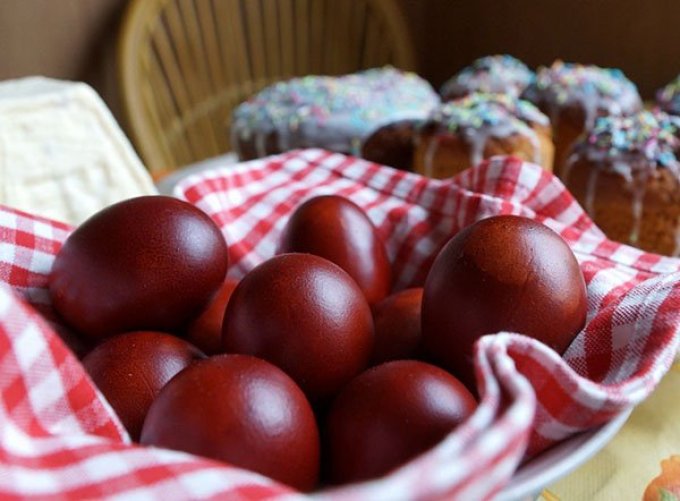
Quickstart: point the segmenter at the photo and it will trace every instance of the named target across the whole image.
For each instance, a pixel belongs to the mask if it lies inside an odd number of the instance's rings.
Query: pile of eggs
[[[507,330],[532,336],[562,353],[583,326],[587,310],[584,278],[570,249],[558,235],[540,223],[514,215],[487,218],[460,231],[439,251],[422,288],[393,291],[390,258],[372,222],[357,205],[337,195],[310,198],[298,207],[287,222],[276,255],[248,272],[239,282],[227,277],[229,249],[217,225],[198,208],[174,198],[159,196],[140,197],[115,204],[92,216],[70,235],[55,260],[50,279],[50,298],[65,323],[93,346],[81,362],[134,440],[146,445],[185,451],[255,471],[302,491],[382,476],[433,446],[475,412],[476,391],[472,358],[473,343],[482,335]]]

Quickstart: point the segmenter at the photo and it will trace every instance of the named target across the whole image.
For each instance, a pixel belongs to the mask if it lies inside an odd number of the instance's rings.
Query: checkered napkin
[[[510,332],[484,337],[475,345],[480,404],[474,415],[437,446],[382,479],[320,491],[312,496],[322,500],[425,499],[486,499],[499,492],[521,462],[577,432],[603,423],[646,398],[670,366],[680,340],[680,260],[649,254],[606,240],[556,178],[535,166],[512,158],[495,158],[448,181],[432,180],[322,150],[302,150],[243,164],[219,168],[184,179],[174,193],[203,209],[219,224],[230,246],[230,275],[237,278],[273,254],[287,218],[301,201],[313,195],[333,193],[348,197],[364,209],[386,242],[396,278],[395,290],[422,284],[438,249],[463,226],[494,214],[518,214],[540,220],[563,236],[577,256],[588,285],[588,323],[562,359],[538,342]],[[70,339],[50,305],[45,283],[54,257],[70,229],[66,226],[0,206],[0,497],[91,497],[114,496],[169,499],[223,497],[234,499],[308,499],[258,475],[177,452],[133,446],[105,400],[99,395],[62,339]]]

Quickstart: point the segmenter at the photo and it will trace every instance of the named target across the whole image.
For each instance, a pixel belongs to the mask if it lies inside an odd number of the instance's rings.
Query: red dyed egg
[[[241,355],[219,355],[199,362],[186,369],[165,386],[151,406],[142,432],[141,443],[182,451],[203,456],[257,472],[303,491],[311,490],[317,483],[319,468],[319,433],[311,406],[298,386],[281,370],[258,358]]]
[[[350,275],[357,283],[371,305],[388,296],[391,284],[391,267],[384,244],[379,237],[373,224],[360,207],[346,198],[335,195],[326,195],[312,198],[300,205],[295,211],[284,228],[279,253],[293,252],[308,253],[323,257],[338,265]]]
[[[423,362],[407,360],[389,362],[369,369],[345,387],[334,402],[327,417],[324,435],[327,442],[328,465],[331,481],[335,483],[354,482],[383,475],[432,447],[452,431],[474,411],[476,403],[469,391],[455,378],[444,370]]]
[[[249,354],[263,358],[280,367],[297,382],[310,399],[316,400],[332,396],[346,383],[366,367],[373,345],[373,323],[369,305],[355,282],[340,267],[318,256],[292,253],[277,256],[256,267],[244,277],[236,288],[228,304],[223,327],[223,346],[226,352]]]
[[[375,330],[375,341],[372,359],[372,364],[401,359],[414,358],[419,354],[421,339],[421,309],[423,288],[413,288],[401,291],[389,296],[374,306],[373,311]]]
[[[438,360],[471,388],[475,385],[472,359],[474,342],[482,335],[505,331],[520,333],[540,340],[562,354],[585,324],[587,301],[585,282],[577,261],[569,247],[559,235],[541,223],[519,216],[497,216],[482,220],[462,230],[445,245],[433,264],[425,282],[422,310],[422,334],[426,349],[432,357]]]
[[[105,341],[83,358],[82,364],[96,385],[111,405],[133,440],[138,441],[145,417],[152,402],[164,385],[176,374],[195,361],[206,357],[197,348],[185,341],[169,334],[143,331],[117,335]]]
[[[224,280],[228,260],[226,243],[218,227],[205,213],[188,203],[166,196],[143,196],[114,204],[92,216],[71,234],[56,257],[49,281],[49,289],[54,307],[70,326],[92,339],[100,339],[108,335],[136,330],[176,331],[184,327],[205,305]]]
[[[231,279],[226,279],[222,286],[213,297],[201,314],[195,319],[191,323],[187,329],[187,340],[209,355],[220,354],[222,350],[221,346],[222,326],[227,304],[239,280]]]

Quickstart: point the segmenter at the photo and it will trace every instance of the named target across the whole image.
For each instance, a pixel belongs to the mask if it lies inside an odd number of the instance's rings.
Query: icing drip
[[[586,129],[590,129],[599,114],[618,115],[633,113],[641,108],[641,100],[636,87],[620,70],[568,63],[557,60],[550,68],[542,67],[538,70],[535,82],[527,88],[524,97],[535,103],[545,102],[550,114],[553,119],[561,108],[575,104],[584,109]],[[555,120],[552,124],[557,127]]]
[[[266,134],[261,131],[257,131],[255,135],[255,146],[257,155],[261,157],[266,156]]]
[[[480,131],[476,132],[468,130],[463,131],[463,135],[470,146],[470,156],[469,161],[471,165],[476,166],[483,160],[483,151],[490,136],[489,131]]]
[[[232,126],[230,129],[230,138],[231,148],[233,152],[237,155],[238,158],[242,156],[241,152],[239,136],[238,132],[236,128]]]
[[[428,145],[425,153],[424,162],[424,175],[428,177],[434,177],[434,158],[439,145],[439,140],[435,135],[432,139]]]
[[[575,146],[574,152],[569,158],[565,172],[565,184],[573,164],[580,158],[584,157],[595,166],[590,173],[586,190],[585,209],[593,217],[597,178],[602,170],[608,170],[621,176],[630,188],[632,195],[631,213],[633,218],[633,226],[629,240],[633,244],[639,239],[646,188],[650,177],[657,168],[668,169],[680,183],[680,160],[675,156],[680,147],[680,140],[677,135],[680,130],[680,119],[661,112],[643,111],[635,115],[626,117],[599,117],[590,133]]]
[[[528,130],[532,133],[529,137],[530,142],[531,142],[534,150],[533,161],[535,163],[541,165],[543,159],[542,157],[542,153],[538,136],[535,130],[531,128]]]
[[[657,92],[657,102],[662,109],[667,112],[676,115],[680,115],[680,73],[674,80]]]
[[[242,138],[256,136],[258,153],[263,154],[267,136],[273,132],[278,136],[279,146],[282,151],[297,147],[314,146],[347,153],[357,152],[357,145],[368,135],[383,124],[406,119],[424,119],[439,102],[438,96],[427,82],[413,73],[405,73],[390,67],[372,69],[340,77],[318,76],[309,76],[278,83],[268,87],[235,109],[232,118],[233,127]]]
[[[571,153],[564,164],[563,169],[560,176],[564,185],[568,185],[569,178],[574,164],[578,159],[578,153]]]
[[[495,55],[480,58],[451,78],[442,87],[441,92],[442,96],[460,97],[473,92],[498,93],[506,93],[518,98],[521,93],[534,79],[536,75],[523,63],[510,55]]]
[[[356,138],[352,138],[351,143],[350,153],[354,156],[360,156],[361,154],[362,140],[359,138],[354,137]]]
[[[435,109],[429,119],[429,123],[435,123],[447,133],[460,134],[470,146],[470,165],[476,165],[483,160],[485,148],[489,138],[505,138],[515,134],[526,137],[531,143],[534,149],[534,159],[541,159],[540,144],[536,132],[531,126],[535,124],[547,126],[549,122],[546,116],[530,103],[504,94],[494,94],[474,93],[463,98],[445,103]],[[430,155],[428,150],[428,161],[432,161],[434,153]],[[426,164],[426,169],[431,172],[432,166]]]
[[[592,217],[594,217],[594,200],[595,196],[599,170],[593,169],[589,176],[586,189],[585,204],[585,208],[587,213]]]
[[[635,244],[639,241],[641,224],[642,220],[644,199],[649,175],[649,171],[645,169],[634,169],[643,174],[632,179],[627,179],[629,185],[633,187],[632,207],[633,225],[629,239],[631,243]],[[617,166],[615,163],[615,169]]]

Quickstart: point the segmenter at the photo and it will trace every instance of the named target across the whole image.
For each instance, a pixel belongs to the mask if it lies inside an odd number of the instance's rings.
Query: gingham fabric
[[[365,210],[384,239],[395,270],[395,289],[422,284],[438,249],[463,226],[494,214],[521,214],[541,221],[562,235],[577,255],[588,285],[589,307],[587,326],[562,358],[536,341],[508,332],[482,338],[475,347],[480,404],[475,414],[437,446],[382,479],[315,492],[310,496],[322,500],[429,499],[489,499],[499,492],[521,462],[577,432],[601,424],[647,397],[671,364],[680,339],[680,260],[649,254],[606,240],[556,178],[533,165],[509,158],[495,158],[446,181],[436,181],[322,150],[303,150],[242,164],[219,168],[184,179],[174,193],[203,209],[219,224],[230,246],[230,275],[237,278],[276,252],[278,239],[288,216],[303,199],[326,192],[347,196]],[[120,497],[170,499],[221,497],[232,499],[307,499],[261,476],[180,453],[134,446],[54,329],[59,328],[62,337],[68,334],[50,308],[46,282],[53,258],[69,232],[68,226],[0,207],[0,283],[0,314],[0,497]]]

